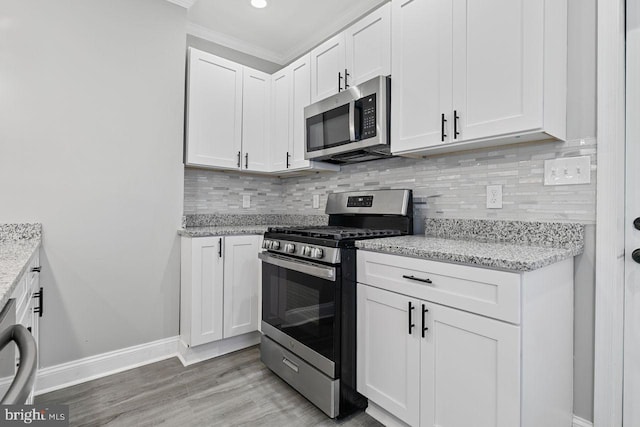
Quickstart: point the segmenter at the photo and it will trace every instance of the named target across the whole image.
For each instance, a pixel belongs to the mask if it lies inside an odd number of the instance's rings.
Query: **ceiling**
[[[250,6],[250,0],[197,0],[188,13],[189,22],[188,33],[254,56],[283,65],[293,60],[370,11],[389,0],[268,0],[268,6],[260,10]]]

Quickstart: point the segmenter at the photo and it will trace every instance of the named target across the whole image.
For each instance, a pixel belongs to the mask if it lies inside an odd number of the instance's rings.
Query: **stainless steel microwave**
[[[376,159],[390,156],[389,136],[390,114],[390,77],[379,76],[308,106],[304,108],[305,126],[305,159],[329,161],[335,163],[349,163]]]

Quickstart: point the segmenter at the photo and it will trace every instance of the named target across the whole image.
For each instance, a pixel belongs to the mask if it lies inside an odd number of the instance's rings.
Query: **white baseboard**
[[[235,337],[229,338],[195,347],[188,347],[180,340],[178,344],[178,357],[184,366],[188,366],[199,362],[230,353],[255,345],[259,343],[261,334],[257,331]]]
[[[406,424],[377,405],[370,400],[367,408],[365,412],[373,418],[380,422],[386,426],[391,427],[408,427]],[[583,419],[573,414],[572,427],[593,427],[593,423],[589,421]]]
[[[572,426],[575,427],[593,427],[593,423],[584,419],[581,418],[574,415],[573,420]]]
[[[36,390],[34,394],[38,395],[85,382],[173,357],[177,355],[179,337],[172,337],[85,358],[38,370],[36,381]]]

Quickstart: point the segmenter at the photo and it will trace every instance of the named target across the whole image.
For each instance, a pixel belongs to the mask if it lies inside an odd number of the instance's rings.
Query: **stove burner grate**
[[[297,227],[270,227],[268,231],[274,233],[286,234],[300,236],[338,240],[355,239],[361,238],[378,237],[394,236],[402,234],[400,230],[370,229],[346,227],[332,226],[319,227],[315,226],[305,227]]]

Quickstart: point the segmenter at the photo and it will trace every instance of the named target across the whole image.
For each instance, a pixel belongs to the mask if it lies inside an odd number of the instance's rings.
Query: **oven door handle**
[[[258,256],[263,262],[299,272],[312,276],[335,282],[336,280],[336,269],[333,267],[302,261],[297,261],[275,255],[265,252],[261,252]]]

